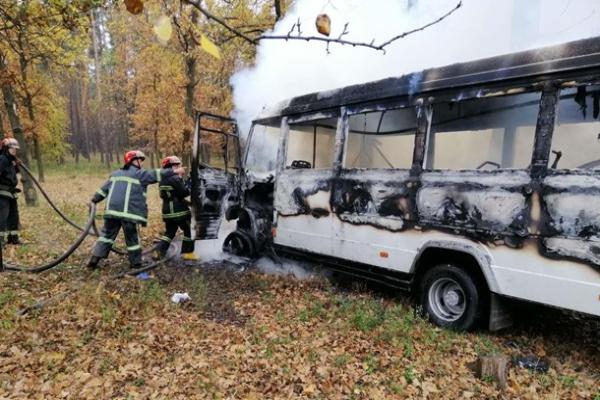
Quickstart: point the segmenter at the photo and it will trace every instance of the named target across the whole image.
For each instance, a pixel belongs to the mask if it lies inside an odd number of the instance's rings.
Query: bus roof
[[[395,98],[413,94],[421,95],[425,93],[439,90],[480,85],[495,82],[500,83],[527,78],[541,77],[573,71],[582,71],[595,68],[600,70],[600,36],[586,39],[525,51],[429,69],[396,77],[392,77],[370,82],[348,86],[328,91],[312,93],[295,97],[263,111],[259,119],[263,119],[309,112],[316,112],[342,106]]]

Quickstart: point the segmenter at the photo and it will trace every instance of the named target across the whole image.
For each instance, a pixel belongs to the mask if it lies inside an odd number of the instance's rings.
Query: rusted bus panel
[[[424,172],[421,176],[421,186],[418,191],[416,200],[420,225],[425,227],[449,229],[472,236],[477,235],[481,239],[494,239],[508,236],[522,238],[527,236],[530,217],[529,197],[531,192],[529,171],[515,170],[499,170],[497,171],[440,171]]]

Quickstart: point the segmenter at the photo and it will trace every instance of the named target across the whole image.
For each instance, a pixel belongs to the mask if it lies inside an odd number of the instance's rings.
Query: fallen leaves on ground
[[[90,240],[63,267],[38,275],[0,273],[0,398],[6,398],[231,399],[302,398],[321,399],[393,399],[398,398],[445,399],[600,399],[600,343],[597,320],[543,308],[524,309],[516,326],[498,334],[483,332],[464,334],[435,328],[415,313],[408,298],[360,285],[336,285],[324,280],[297,281],[291,278],[264,275],[254,271],[238,272],[224,264],[220,267],[195,267],[177,264],[156,270],[148,282],[132,278],[110,281],[105,278],[127,267],[126,259],[112,254],[110,263],[100,272],[87,272],[81,267],[94,241]],[[6,256],[14,262],[38,262],[61,251],[78,233],[61,223],[44,205],[34,209],[22,207],[27,250],[11,249]],[[552,366],[546,375],[522,369],[510,367],[507,388],[501,393],[491,381],[477,379],[469,366],[481,354],[502,352],[510,356],[528,354],[546,357]],[[102,175],[79,179],[50,175],[47,186],[58,205],[83,222],[86,201],[103,179]],[[17,310],[45,298],[79,287],[64,299],[21,317],[14,316]],[[150,191],[151,224],[143,233],[147,245],[160,230],[157,193]],[[172,292],[188,291],[193,301],[176,306],[169,301]]]

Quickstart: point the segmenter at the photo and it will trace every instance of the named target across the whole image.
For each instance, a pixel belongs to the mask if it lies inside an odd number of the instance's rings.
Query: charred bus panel
[[[420,73],[295,98],[275,112],[255,122],[248,143],[241,205],[237,210],[239,232],[234,247],[241,252],[251,249],[253,254],[268,246],[283,252],[309,255],[354,275],[413,289],[430,318],[439,325],[470,330],[488,314],[490,327],[499,327],[505,322],[498,318],[499,302],[504,296],[600,315],[600,204],[596,199],[600,191],[600,90],[600,39],[596,38],[543,49],[424,71]]]
[[[192,199],[195,233],[195,239],[217,239],[224,212],[231,207],[239,203],[240,179],[240,154],[239,137],[234,120],[205,112],[197,112],[195,118],[195,129],[191,172],[192,184]]]

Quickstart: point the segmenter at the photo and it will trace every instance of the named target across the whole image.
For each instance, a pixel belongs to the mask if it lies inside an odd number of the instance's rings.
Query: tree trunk
[[[3,114],[1,110],[0,111],[0,140],[5,137],[4,125],[3,118]]]
[[[196,46],[196,41],[189,37],[186,39],[188,43],[188,50],[185,56],[186,89],[185,104],[185,109],[186,113],[193,122],[194,116],[194,97],[197,84],[196,73],[196,69],[197,61],[194,50]],[[182,156],[184,165],[189,165],[190,154],[185,150],[189,141],[189,135],[185,135],[185,132],[182,132]],[[191,21],[194,26],[198,21],[198,14],[196,10],[192,8],[191,15]]]
[[[32,101],[33,101],[31,96],[27,91],[26,98],[26,106],[28,111],[28,115],[31,122],[33,126],[32,137],[33,135],[34,153],[34,158],[36,159],[38,171],[38,180],[43,183],[45,180],[43,161],[42,157],[41,148],[36,130],[35,122],[35,118]]]
[[[94,72],[96,88],[95,89],[96,99],[98,107],[98,124],[100,131],[100,143],[99,150],[101,153],[101,159],[106,166],[109,171],[110,169],[110,158],[108,155],[108,139],[105,128],[101,88],[101,79],[100,74],[101,64],[99,60],[100,54],[100,48],[101,34],[102,34],[98,25],[99,23],[94,15],[95,9],[91,9],[90,12],[92,27],[92,37],[94,57]]]
[[[274,6],[275,10],[276,20],[277,21],[281,20],[282,16],[282,13],[281,0],[274,0]],[[410,1],[412,0],[408,0]]]
[[[495,381],[499,388],[502,389],[506,387],[507,381],[507,374],[508,358],[503,355],[480,355],[477,362],[476,371],[479,378],[485,380],[491,380]]]
[[[80,154],[89,160],[89,145],[87,135],[87,130],[86,117],[84,113],[83,92],[83,83],[81,78],[78,77],[71,80],[69,87],[69,118],[72,138],[73,150],[73,154],[78,162]]]
[[[37,163],[38,171],[38,180],[43,183],[45,180],[44,169],[42,157],[41,148],[38,138],[36,134],[34,134],[33,137],[34,150],[35,158]]]
[[[158,145],[158,120],[156,120],[155,124],[155,128],[153,138],[153,152],[156,158],[156,166],[160,166],[159,152]]]
[[[25,165],[29,165],[28,151],[26,142],[20,119],[17,111],[14,90],[7,78],[0,81],[5,104],[5,107],[14,136],[19,142],[21,147],[19,156],[21,160]],[[33,206],[37,205],[37,193],[28,175],[26,174],[21,174],[21,181],[23,186],[26,204],[29,206]],[[0,76],[7,76],[7,68],[6,60],[3,54],[0,53]]]

